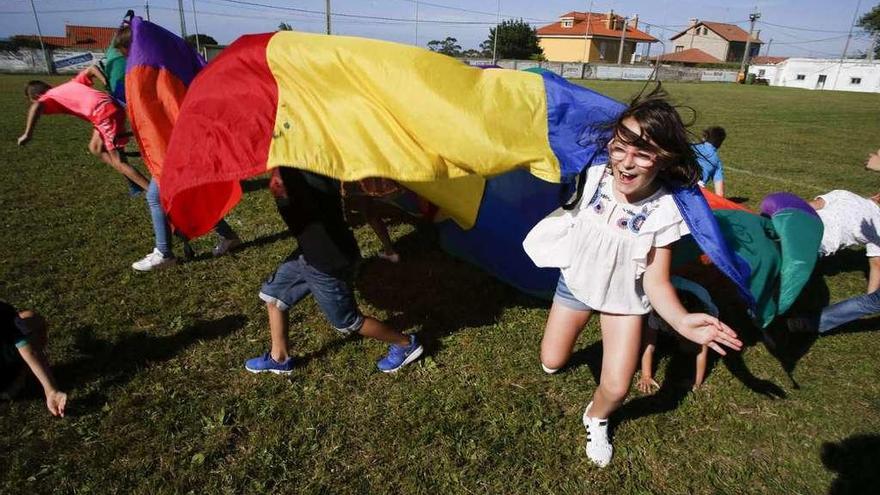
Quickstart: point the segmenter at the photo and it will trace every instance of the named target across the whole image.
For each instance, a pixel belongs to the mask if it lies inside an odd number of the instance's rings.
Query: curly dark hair
[[[658,175],[663,180],[674,185],[694,186],[701,177],[701,171],[692,148],[687,127],[676,108],[668,102],[668,95],[658,82],[654,89],[646,95],[641,93],[633,99],[614,124],[614,139],[626,144],[657,154],[657,164],[662,167]],[[622,122],[630,118],[635,120],[639,125],[641,132],[637,134],[628,129]]]

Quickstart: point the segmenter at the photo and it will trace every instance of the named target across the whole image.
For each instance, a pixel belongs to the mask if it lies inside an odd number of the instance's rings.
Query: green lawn
[[[70,393],[69,415],[62,420],[50,417],[37,390],[14,402],[0,402],[0,493],[268,493],[827,493],[847,493],[848,482],[880,483],[880,349],[879,320],[868,320],[852,331],[797,344],[799,348],[771,354],[757,336],[744,331],[750,344],[739,359],[716,361],[702,390],[688,394],[680,378],[670,378],[657,396],[643,397],[635,390],[615,425],[616,457],[607,469],[592,468],[583,451],[585,435],[579,418],[596,384],[601,347],[595,322],[584,333],[571,367],[556,376],[543,375],[536,356],[548,304],[520,294],[437,249],[429,230],[399,223],[392,231],[404,259],[398,266],[376,260],[377,240],[362,226],[357,231],[366,259],[356,285],[364,308],[406,331],[418,332],[427,345],[427,358],[392,377],[376,372],[374,364],[385,348],[372,341],[338,339],[310,299],[292,310],[292,337],[300,363],[290,378],[251,375],[243,370],[243,361],[264,351],[269,343],[264,309],[256,294],[261,282],[293,247],[261,181],[255,181],[229,220],[247,242],[244,249],[222,259],[210,259],[211,236],[197,241],[198,260],[156,273],[136,274],[129,265],[152,249],[152,235],[144,199],[129,199],[122,178],[87,154],[88,125],[69,117],[45,117],[27,148],[15,147],[24,122],[23,76],[1,76],[0,81],[0,220],[0,299],[42,312],[51,322],[50,355],[63,388]],[[722,149],[728,194],[743,198],[754,208],[766,193],[785,189],[805,196],[840,187],[864,194],[876,192],[879,177],[860,166],[867,152],[880,146],[880,95],[711,84],[668,84],[672,97],[697,111],[696,132],[705,125],[726,126],[729,138]],[[864,254],[850,251],[823,265],[833,301],[864,291]],[[591,82],[587,85],[621,99],[639,91],[640,83]],[[669,353],[659,362],[658,382],[691,364]]]

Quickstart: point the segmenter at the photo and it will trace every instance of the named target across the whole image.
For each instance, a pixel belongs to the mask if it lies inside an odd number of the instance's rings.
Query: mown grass
[[[715,362],[703,390],[690,394],[678,370],[690,371],[690,359],[668,355],[659,364],[660,394],[646,398],[635,392],[615,423],[616,458],[608,469],[593,468],[584,456],[580,415],[596,384],[601,352],[597,327],[592,323],[583,335],[572,365],[556,377],[541,373],[536,355],[548,304],[522,295],[437,249],[429,229],[401,223],[392,229],[404,262],[393,266],[375,259],[378,243],[363,226],[357,232],[367,259],[356,283],[364,309],[407,331],[418,332],[429,348],[426,359],[400,373],[386,377],[373,367],[385,348],[372,341],[338,339],[310,299],[292,310],[292,339],[300,363],[289,379],[244,373],[242,361],[266,350],[268,338],[264,310],[255,293],[263,279],[293,247],[259,178],[247,184],[248,193],[229,219],[247,245],[229,257],[210,259],[211,238],[196,241],[199,259],[158,273],[136,274],[128,265],[152,249],[152,237],[144,199],[128,199],[122,179],[87,154],[88,126],[68,117],[44,117],[31,145],[20,150],[14,143],[23,126],[25,108],[20,88],[26,76],[0,76],[0,220],[0,298],[44,313],[52,324],[50,354],[62,387],[71,393],[68,418],[50,418],[37,390],[18,400],[0,403],[0,492],[129,493],[289,493],[312,492],[339,493],[819,493],[877,484],[880,418],[880,346],[877,319],[860,323],[851,331],[800,344],[789,352],[770,352],[753,333],[741,358]],[[875,193],[878,177],[860,168],[865,154],[880,145],[880,96],[713,84],[668,84],[672,96],[697,110],[697,126],[723,125],[730,134],[720,154],[727,165],[727,192],[754,207],[767,192],[787,190],[807,196],[835,188]],[[864,255],[857,251],[822,265],[833,300],[864,291]],[[639,90],[639,83],[592,82],[587,85],[622,99]]]

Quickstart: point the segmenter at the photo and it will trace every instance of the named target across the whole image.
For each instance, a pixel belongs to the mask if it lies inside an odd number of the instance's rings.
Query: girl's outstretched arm
[[[689,340],[702,345],[706,345],[722,355],[726,355],[722,345],[735,350],[741,350],[742,342],[738,340],[735,332],[725,324],[713,316],[702,313],[688,313],[681,303],[670,281],[671,251],[668,247],[652,248],[648,256],[648,262],[643,281],[643,286],[646,294],[653,307],[662,318],[676,331]]]
[[[30,140],[37,122],[42,112],[42,104],[36,100],[30,107],[27,115],[26,126],[24,134],[18,138],[18,145],[22,146]]]
[[[87,75],[92,78],[97,78],[106,88],[107,84],[107,79],[101,71],[96,65],[91,65],[86,70]]]

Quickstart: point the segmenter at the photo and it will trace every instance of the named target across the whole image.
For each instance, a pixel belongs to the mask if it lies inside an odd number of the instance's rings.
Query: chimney
[[[691,18],[689,21],[689,26],[692,27],[698,23],[699,21],[699,19],[695,18]]]
[[[613,9],[611,9],[609,14],[608,15],[606,28],[610,30],[614,30],[615,26],[614,27],[615,21],[614,23],[615,15]]]
[[[758,40],[760,39],[760,35],[761,31],[760,29],[756,31],[753,36],[753,40],[757,41]]]
[[[638,23],[639,19],[638,14],[636,14],[630,19],[629,23],[629,27],[633,29],[638,29]]]

